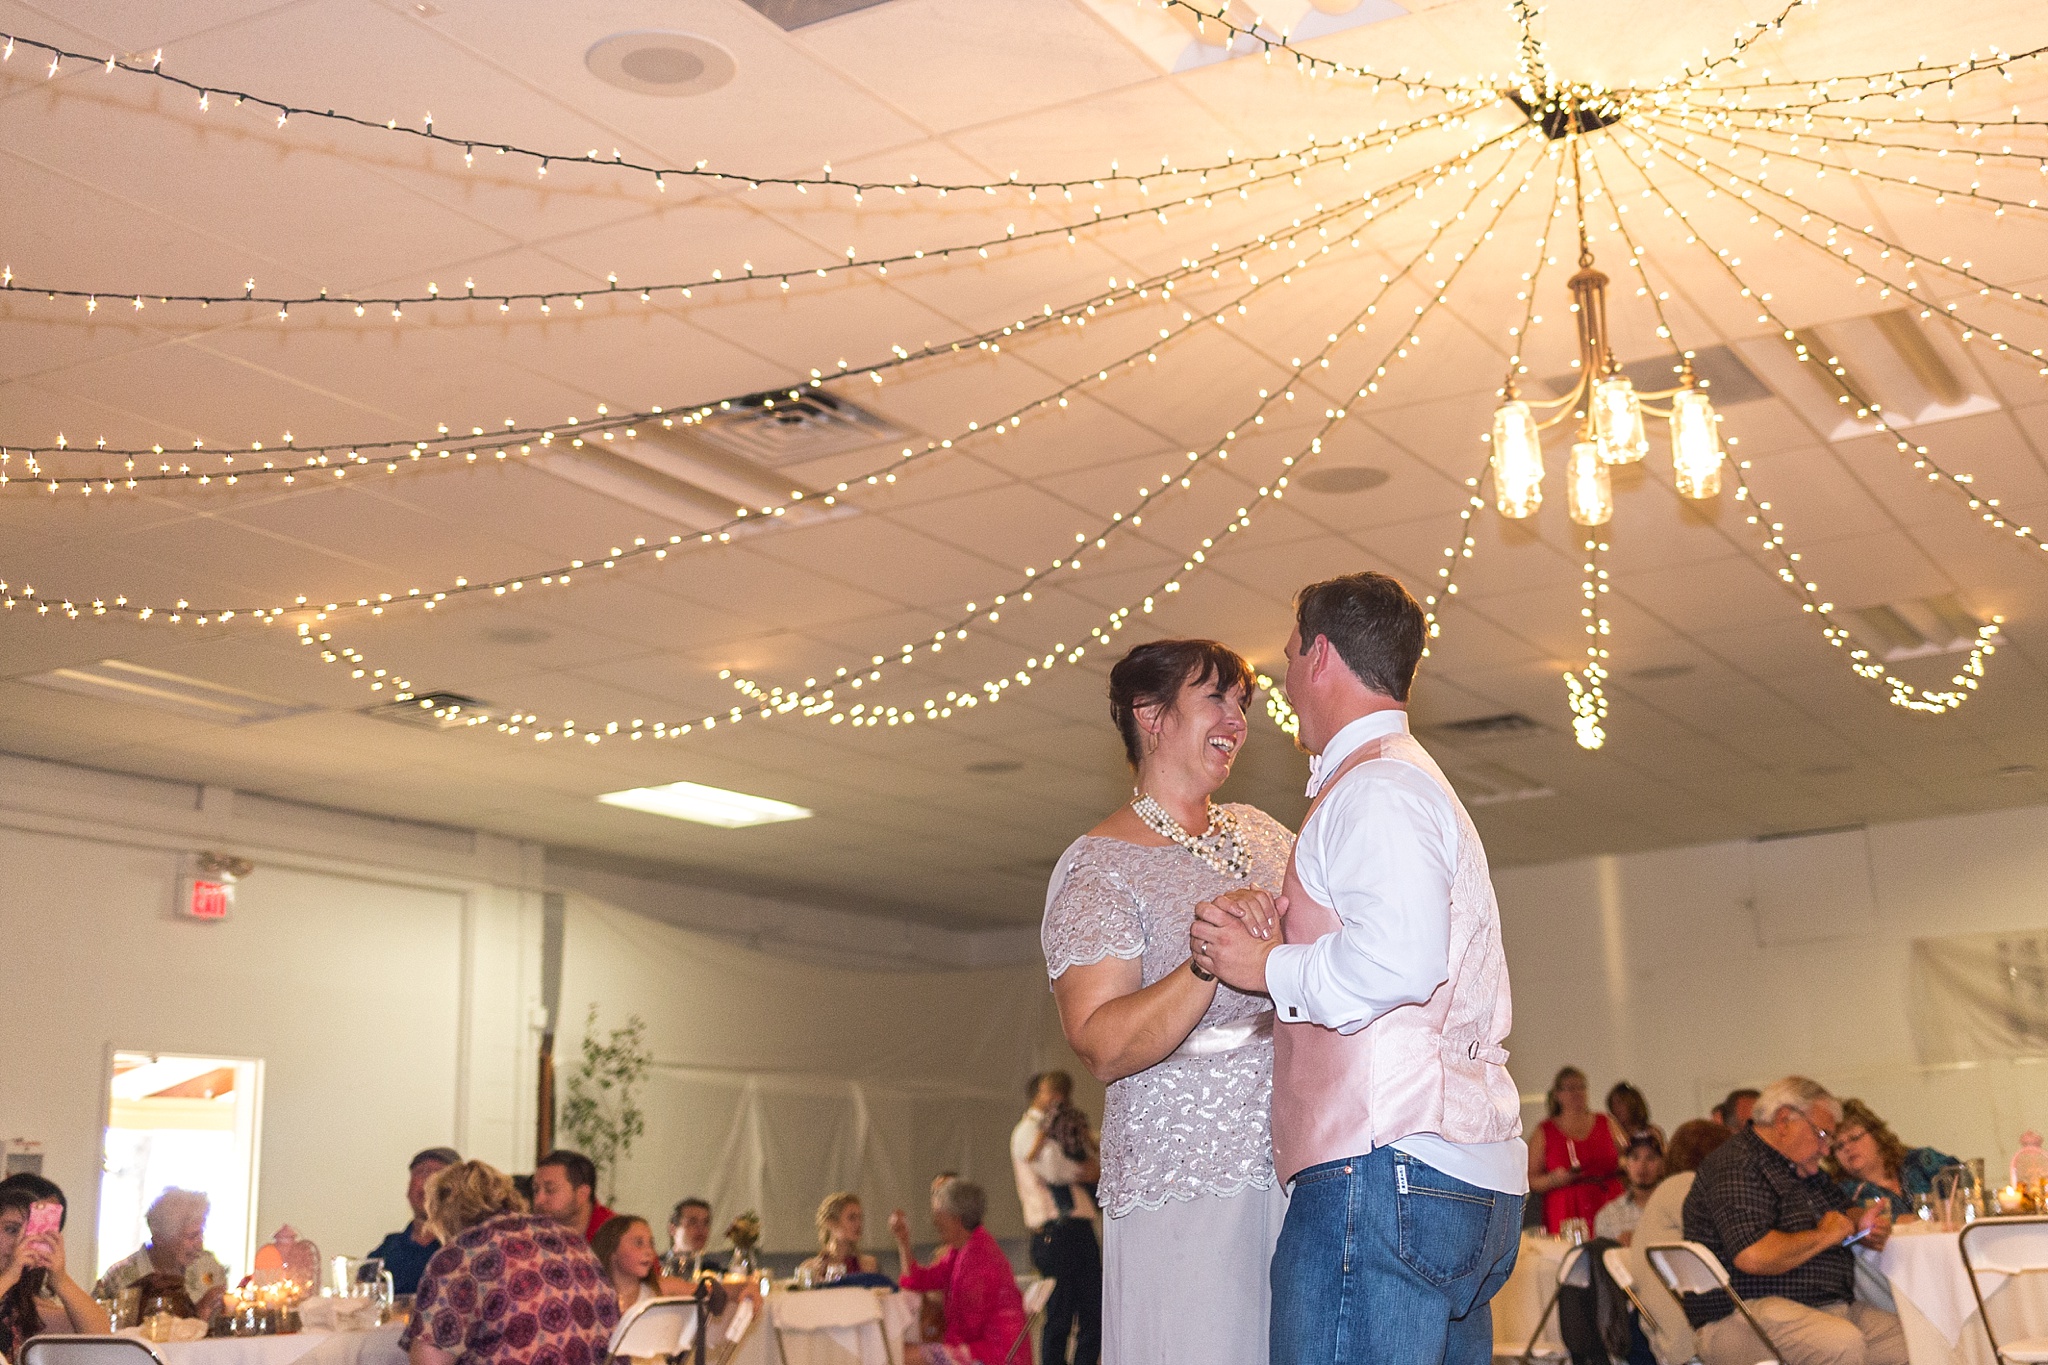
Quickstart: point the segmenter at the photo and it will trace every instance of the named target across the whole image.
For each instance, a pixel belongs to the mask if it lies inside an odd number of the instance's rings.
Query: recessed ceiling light
[[[632,31],[613,35],[597,42],[586,53],[586,65],[600,80],[631,92],[661,96],[687,96],[707,93],[730,83],[737,69],[730,52],[706,37],[677,31]]]
[[[22,677],[20,681],[40,686],[108,700],[145,705],[201,721],[230,725],[259,723],[320,709],[312,705],[296,703],[118,660],[112,659]]]
[[[723,828],[737,828],[811,818],[814,811],[790,803],[680,780],[663,786],[631,789],[599,795],[598,800],[606,804]]]
[[[1359,465],[1313,469],[1294,476],[1293,482],[1313,492],[1332,494],[1355,493],[1380,487],[1389,481],[1391,475],[1383,469]]]

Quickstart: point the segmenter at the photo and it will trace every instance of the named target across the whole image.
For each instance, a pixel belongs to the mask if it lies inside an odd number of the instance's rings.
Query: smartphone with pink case
[[[41,1201],[32,1205],[23,1228],[23,1237],[32,1237],[58,1231],[62,1215],[62,1207],[54,1201]]]

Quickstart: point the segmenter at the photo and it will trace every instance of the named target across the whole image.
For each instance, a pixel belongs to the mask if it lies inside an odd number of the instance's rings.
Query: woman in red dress
[[[1567,1066],[1557,1073],[1548,1096],[1549,1117],[1540,1125],[1529,1145],[1530,1194],[1543,1194],[1546,1229],[1558,1236],[1566,1219],[1583,1219],[1588,1237],[1598,1209],[1624,1191],[1619,1169],[1620,1155],[1628,1140],[1608,1114],[1595,1114],[1589,1107],[1587,1078],[1578,1068]]]

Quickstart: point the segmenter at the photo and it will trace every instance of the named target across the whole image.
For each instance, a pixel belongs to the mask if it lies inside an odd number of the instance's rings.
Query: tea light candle
[[[2015,1185],[2009,1185],[1998,1192],[1999,1212],[2008,1213],[2024,1213],[2027,1202],[2025,1194]]]

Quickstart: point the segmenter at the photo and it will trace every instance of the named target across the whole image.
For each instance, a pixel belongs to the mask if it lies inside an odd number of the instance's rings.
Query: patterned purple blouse
[[[410,1322],[400,1340],[402,1350],[422,1339],[475,1365],[594,1365],[603,1360],[610,1333],[619,1316],[617,1295],[587,1243],[551,1222],[527,1213],[505,1213],[468,1228],[433,1256],[420,1281]]]

